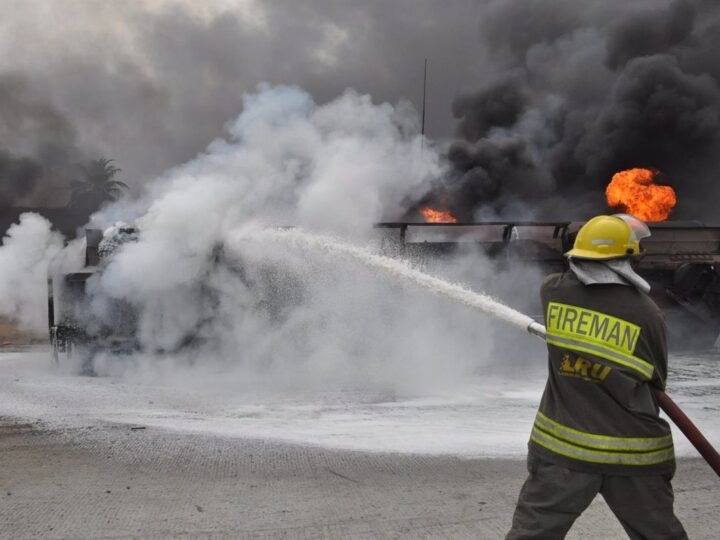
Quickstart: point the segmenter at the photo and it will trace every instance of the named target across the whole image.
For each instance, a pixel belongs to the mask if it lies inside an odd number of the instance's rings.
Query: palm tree
[[[71,195],[69,206],[77,208],[99,208],[104,202],[118,200],[128,189],[127,184],[113,178],[122,170],[112,164],[113,160],[105,158],[101,158],[90,161],[87,165],[81,166],[84,180],[76,180],[72,182]]]

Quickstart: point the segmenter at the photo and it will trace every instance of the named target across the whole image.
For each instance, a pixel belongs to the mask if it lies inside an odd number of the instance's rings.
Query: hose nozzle
[[[526,330],[531,334],[539,337],[544,340],[546,337],[546,330],[545,326],[535,321],[533,321],[527,326]]]

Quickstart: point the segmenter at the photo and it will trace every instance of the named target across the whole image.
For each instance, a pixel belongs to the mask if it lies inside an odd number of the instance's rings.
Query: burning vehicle
[[[663,222],[650,224],[651,237],[643,240],[644,252],[635,260],[636,270],[652,285],[651,296],[666,314],[671,337],[675,334],[707,346],[715,342],[720,332],[720,227],[705,226],[699,223]],[[378,227],[393,231],[401,254],[412,259],[441,258],[450,254],[461,244],[470,242],[502,267],[510,268],[514,265],[535,265],[546,273],[565,271],[567,262],[563,254],[573,246],[575,236],[584,222],[501,222],[470,224],[456,223],[380,223]]]
[[[653,185],[653,171],[634,169],[616,174],[607,190],[608,203],[650,222],[651,237],[643,240],[644,252],[635,259],[636,270],[652,285],[651,296],[666,314],[672,343],[674,335],[691,340],[694,347],[715,343],[720,330],[720,228],[693,222],[665,221],[675,203],[673,188]],[[513,222],[459,223],[449,210],[422,207],[417,210],[425,221],[377,223],[375,227],[381,239],[380,250],[422,264],[430,262],[443,264],[461,249],[470,246],[503,270],[519,266],[532,266],[544,274],[566,270],[567,262],[563,254],[570,249],[583,222]],[[140,350],[137,309],[123,299],[112,299],[104,306],[102,318],[90,308],[94,284],[122,245],[138,241],[142,233],[135,226],[119,223],[104,231],[87,229],[84,250],[84,264],[82,270],[51,275],[48,281],[48,318],[50,337],[55,359],[76,354],[89,358],[97,351],[120,353]],[[270,316],[279,317],[283,309],[302,298],[302,285],[272,266],[255,275],[263,275],[261,280],[249,276],[242,262],[227,258],[222,246],[214,246],[209,267],[221,267],[246,287],[255,289],[263,300],[256,308],[269,310]],[[219,291],[201,283],[198,297],[209,320],[216,315]],[[177,340],[169,352],[204,341],[203,328],[206,321],[201,321],[200,326]]]
[[[83,267],[70,272],[59,271],[52,264],[48,277],[48,326],[53,355],[57,363],[71,359],[84,373],[93,374],[93,358],[99,352],[125,356],[140,351],[155,354],[175,353],[206,345],[216,339],[213,330],[220,315],[220,297],[227,292],[212,279],[221,273],[225,280],[256,291],[260,301],[252,308],[263,310],[270,319],[282,317],[284,308],[299,301],[300,289],[289,272],[278,272],[275,268],[260,264],[257,272],[248,273],[237,258],[228,255],[221,244],[210,248],[205,272],[191,285],[193,304],[199,314],[186,331],[170,340],[154,340],[142,335],[140,306],[124,298],[110,297],[101,291],[100,280],[120,249],[141,239],[142,231],[132,224],[117,223],[104,231],[96,229],[86,229],[82,246]]]
[[[113,352],[127,352],[138,348],[134,338],[136,331],[136,317],[131,307],[121,300],[115,301],[110,308],[111,316],[105,321],[88,315],[89,285],[93,276],[99,275],[115,251],[125,243],[138,241],[139,231],[135,226],[119,223],[105,231],[94,229],[87,229],[84,247],[84,263],[81,271],[59,274],[51,270],[48,277],[48,320],[50,340],[55,360],[59,362],[62,356],[68,357],[79,354],[90,356],[89,351],[96,349],[101,349]]]
[[[713,344],[720,332],[720,274],[717,270],[720,259],[720,227],[709,227],[701,224],[665,222],[650,224],[652,236],[643,241],[644,253],[636,261],[638,272],[652,284],[652,297],[666,313],[670,333],[692,339],[693,346]],[[572,245],[581,222],[415,223],[380,223],[376,225],[383,239],[382,249],[418,261],[444,261],[462,246],[472,245],[498,264],[500,269],[520,265],[532,265],[547,273],[561,271],[567,266],[564,254]],[[79,355],[88,362],[95,352],[125,353],[141,350],[137,336],[137,315],[134,307],[124,300],[114,300],[106,309],[107,316],[101,319],[87,316],[93,279],[101,273],[117,249],[125,243],[136,241],[140,232],[132,226],[116,226],[105,232],[87,230],[84,269],[49,279],[48,298],[49,329],[53,353],[57,361],[66,356]],[[227,265],[220,248],[213,255],[215,264],[223,264],[248,286],[262,287],[268,297],[264,305],[277,313],[287,304],[298,300],[302,293],[300,285],[277,286],[277,282],[287,281],[289,277],[266,271],[267,280],[275,284],[254,283],[236,266]],[[177,347],[189,347],[206,339],[200,327],[197,333],[187,334]],[[208,289],[203,292],[210,311],[216,299],[212,290]]]
[[[648,223],[652,234],[641,243],[645,252],[633,259],[636,269],[652,286],[650,295],[666,314],[671,341],[702,346],[717,344],[720,327],[720,227],[707,226],[699,222],[668,221],[677,200],[673,187],[657,184],[658,170],[635,168],[617,172],[606,187],[606,201],[609,208],[630,214]],[[462,242],[473,242],[489,257],[507,266],[529,264],[538,266],[544,273],[564,271],[568,266],[563,254],[570,249],[583,222],[528,222],[460,223],[447,208],[434,209],[423,205],[418,210],[425,223],[382,223],[379,227],[395,230],[401,253],[406,256],[447,256]]]

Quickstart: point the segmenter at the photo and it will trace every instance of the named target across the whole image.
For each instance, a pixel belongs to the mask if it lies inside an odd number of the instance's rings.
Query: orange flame
[[[431,223],[457,223],[457,219],[452,215],[450,211],[446,210],[437,210],[427,207],[421,207],[419,211],[423,216],[426,222]]]
[[[645,221],[655,222],[667,220],[676,203],[676,194],[672,187],[656,185],[653,180],[657,172],[647,169],[635,168],[616,173],[606,189],[607,204],[612,207],[619,207],[625,212]]]

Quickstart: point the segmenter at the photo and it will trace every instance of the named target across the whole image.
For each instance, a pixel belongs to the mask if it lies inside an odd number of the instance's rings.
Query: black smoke
[[[34,89],[24,77],[14,74],[0,75],[0,206],[28,203],[55,205],[62,202],[67,195],[64,191],[71,180],[74,164],[83,158],[77,145],[75,132],[71,123],[49,100]]]
[[[41,166],[34,160],[27,157],[19,157],[0,151],[0,177],[2,180],[0,184],[0,206],[9,206],[15,201],[24,198],[34,190],[41,172]]]
[[[427,133],[433,139],[460,138],[447,152],[454,168],[428,200],[442,200],[466,219],[491,216],[545,218],[580,216],[603,209],[602,192],[611,172],[630,165],[660,168],[682,197],[675,217],[707,217],[716,189],[720,18],[715,0],[397,0],[390,9],[386,0],[355,2],[347,0],[241,0],[218,3],[183,0],[144,0],[108,3],[100,9],[94,2],[18,2],[0,21],[0,204],[61,205],[68,197],[67,180],[78,178],[78,164],[106,155],[123,170],[121,179],[137,191],[144,182],[203,150],[242,109],[242,94],[254,91],[258,83],[295,84],[307,89],[319,103],[332,99],[350,87],[379,101],[421,103],[423,59],[429,58]],[[52,24],[57,20],[73,21],[67,25]]]
[[[481,60],[472,71],[465,66],[482,57],[476,29],[480,5],[474,0],[398,0],[390,7],[385,0],[354,2],[347,0],[231,0],[224,2],[198,2],[187,0],[150,0],[98,3],[60,0],[53,2],[18,2],[0,20],[1,77],[22,77],[24,88],[37,96],[23,108],[28,122],[38,127],[29,145],[12,144],[25,137],[0,124],[0,148],[12,163],[2,177],[4,198],[27,204],[48,202],[49,194],[56,193],[58,167],[54,152],[67,162],[77,150],[86,160],[106,156],[122,169],[122,179],[138,192],[144,182],[191,158],[224,132],[224,125],[241,113],[243,94],[255,91],[259,83],[299,85],[321,103],[335,98],[348,88],[371,94],[376,102],[406,100],[421,103],[424,59],[429,61],[427,133],[432,136],[450,136],[454,125],[449,106],[459,87],[471,88],[485,76]],[[43,142],[54,143],[55,149],[43,150]],[[40,115],[48,121],[38,123]]]
[[[607,1],[574,2],[563,0],[504,0],[488,2],[482,16],[481,35],[496,62],[496,74],[476,91],[457,98],[452,109],[459,121],[457,132],[460,138],[448,150],[454,170],[439,192],[459,216],[468,219],[489,213],[516,219],[581,219],[605,210],[604,189],[615,171],[632,167],[658,168],[678,193],[679,202],[673,217],[716,221],[716,202],[720,193],[720,8],[717,3],[683,0],[643,2]]]

